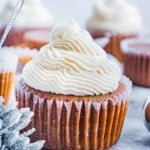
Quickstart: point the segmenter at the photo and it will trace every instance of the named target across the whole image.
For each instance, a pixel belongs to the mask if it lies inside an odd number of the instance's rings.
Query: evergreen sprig
[[[31,121],[32,118],[34,114],[29,108],[23,108],[19,109],[15,106],[17,106],[17,103],[16,102],[9,104],[5,106],[3,104],[3,99],[4,98],[0,97],[0,150],[38,150],[42,149],[43,146],[45,142],[46,141],[40,140],[33,143],[30,143],[30,139],[28,136],[32,134],[35,130],[34,128],[31,129],[26,132],[22,133],[20,133],[20,129],[21,130],[27,126]]]

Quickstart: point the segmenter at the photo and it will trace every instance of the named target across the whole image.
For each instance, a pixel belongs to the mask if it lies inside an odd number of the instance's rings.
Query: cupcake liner
[[[24,45],[28,46],[27,47],[40,49],[41,47],[49,43],[49,39],[48,36],[49,38],[50,29],[45,29],[41,30],[33,30],[27,31],[24,35]]]
[[[144,86],[150,87],[150,56],[150,52],[149,50],[147,51],[146,49],[146,51],[140,47],[132,47],[132,44],[137,43],[142,43],[149,44],[149,48],[150,46],[150,40],[138,39],[131,39],[127,40],[123,40],[121,44],[123,56],[124,71],[125,75],[126,75],[136,84]]]
[[[18,60],[17,56],[6,52],[2,50],[1,49],[0,62],[0,96],[3,96],[4,98],[4,104],[6,104],[10,101],[10,97],[12,93],[12,88],[14,80],[15,72],[16,72],[16,68]]]
[[[14,47],[3,47],[2,50],[13,54],[17,55],[19,59],[18,62],[17,69],[17,73],[21,73],[24,66],[27,62],[31,60],[37,55],[38,51],[37,49],[24,48]]]
[[[116,91],[115,90],[112,94],[108,94],[99,96],[86,96],[82,97],[69,95],[69,96],[53,94],[38,91],[26,85],[23,80],[20,81],[19,86],[16,87],[16,91],[17,99],[19,103],[19,107],[30,107],[33,112],[34,110],[35,114],[29,127],[35,127],[36,131],[31,138],[33,140],[41,139],[45,139],[46,143],[45,148],[52,149],[91,149],[95,150],[100,149],[106,149],[116,143],[120,136],[122,128],[128,105],[128,100],[129,94],[131,87],[130,81],[125,77],[123,82],[122,80]]]

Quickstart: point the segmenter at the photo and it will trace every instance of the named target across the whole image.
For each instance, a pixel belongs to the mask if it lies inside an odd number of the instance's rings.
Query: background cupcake
[[[17,47],[18,48],[14,47],[3,47],[2,50],[6,52],[11,54],[15,54],[18,58],[17,73],[21,73],[24,66],[27,62],[31,60],[35,57],[36,57],[38,50],[36,49],[25,48],[21,48]]]
[[[123,39],[138,36],[142,31],[142,22],[140,14],[137,7],[129,3],[125,0],[108,0],[110,1],[105,0],[101,0],[96,2],[92,15],[87,22],[87,28],[90,32],[94,39],[102,36],[106,36],[110,38],[110,41],[105,48],[107,52],[108,52],[114,55],[120,60],[122,60],[122,57],[120,49],[120,41]]]
[[[35,113],[35,117],[33,118],[31,126],[33,126],[38,130],[32,138],[33,139],[46,139],[46,143],[45,147],[51,149],[105,149],[116,143],[120,136],[128,104],[128,98],[131,87],[131,82],[125,77],[121,79],[121,73],[118,66],[106,58],[106,53],[94,42],[89,34],[78,26],[75,22],[71,22],[70,24],[62,26],[58,26],[53,29],[50,35],[50,41],[51,43],[42,47],[37,56],[37,57],[25,65],[23,72],[23,78],[16,89],[17,99],[20,107],[29,106]]]
[[[134,83],[144,86],[150,87],[150,39],[148,38],[138,38],[140,39],[133,38],[135,39],[127,39],[122,41],[121,44],[122,52],[123,56],[124,72]]]
[[[5,105],[9,103],[11,98],[13,98],[10,96],[13,96],[13,89],[14,91],[13,87],[14,79],[16,73],[16,69],[18,60],[18,57],[15,55],[5,51],[2,49],[0,49],[0,97],[1,95],[4,99],[4,103]]]
[[[33,30],[42,30],[40,31],[50,30],[52,26],[54,23],[54,19],[46,8],[41,0],[25,0],[22,9],[15,22],[14,26],[11,30],[8,36],[6,42],[5,40],[5,45],[9,46],[12,45],[17,45],[23,42],[23,36],[26,31]],[[9,0],[9,1],[3,10],[0,15],[1,22],[6,25],[11,14],[17,3],[17,0]],[[38,36],[40,36],[39,34]]]

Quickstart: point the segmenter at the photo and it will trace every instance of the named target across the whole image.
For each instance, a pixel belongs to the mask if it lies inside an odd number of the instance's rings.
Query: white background
[[[81,26],[85,26],[85,24],[87,19],[90,15],[92,11],[93,3],[94,5],[95,0],[43,0],[43,1],[46,5],[51,13],[54,15],[57,24],[58,23],[65,23],[72,18],[74,18]],[[143,20],[145,27],[149,32],[150,30],[150,0],[128,0],[129,2],[134,4],[138,6],[140,11],[143,18]]]

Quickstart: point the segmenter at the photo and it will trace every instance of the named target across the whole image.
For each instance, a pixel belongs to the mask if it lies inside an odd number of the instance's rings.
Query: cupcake
[[[48,38],[50,30],[47,29],[43,30],[34,30],[28,31],[24,34],[23,41],[25,42],[21,43],[21,46],[19,43],[19,46],[34,48],[39,49],[43,46],[49,43]]]
[[[121,44],[122,52],[123,56],[124,72],[133,82],[139,85],[150,87],[150,39],[140,38],[135,38],[131,39],[127,39],[122,41]]]
[[[44,31],[42,30],[49,29],[49,31],[54,23],[54,19],[45,7],[42,1],[43,0],[25,0],[22,8],[21,11],[16,20],[14,26],[11,30],[5,42],[5,44],[6,46],[15,45],[22,43],[23,39],[23,36],[26,31],[33,30],[39,30]],[[2,12],[0,16],[1,16],[1,20],[6,24],[8,21],[12,12],[16,5],[16,0],[10,0],[6,7],[5,8]],[[33,7],[34,5],[34,9]]]
[[[125,0],[102,0],[96,2],[92,15],[87,22],[87,28],[88,30],[94,38],[98,38],[104,36],[108,37],[110,38],[110,42],[106,45],[105,50],[110,53],[117,57],[121,62],[122,58],[122,55],[120,49],[120,42],[122,39],[134,37],[138,36],[142,31],[142,20],[139,12],[137,7],[129,3]]]
[[[1,48],[0,50],[0,97],[1,95],[4,99],[4,103],[5,105],[9,103],[10,101],[11,96],[13,91],[13,87],[14,79],[16,71],[17,63],[18,59],[17,56],[4,51]]]
[[[27,62],[31,60],[35,57],[36,57],[38,50],[36,49],[25,48],[21,48],[17,47],[18,48],[12,47],[3,47],[2,50],[8,52],[12,54],[16,54],[14,55],[18,56],[18,62],[17,69],[17,73],[21,73],[24,66]]]
[[[67,25],[61,26],[57,26],[50,32],[50,44],[43,46],[39,52],[35,59],[26,64],[23,70],[23,77],[16,88],[17,99],[19,103],[19,107],[30,107],[35,113],[35,115],[30,126],[36,128],[37,132],[32,136],[32,140],[39,139],[45,139],[46,143],[45,148],[50,149],[106,149],[116,143],[120,136],[124,121],[128,105],[128,98],[131,87],[131,82],[125,77],[121,78],[120,68],[108,59],[107,59],[105,51],[94,42],[88,32],[82,29],[73,21]]]

